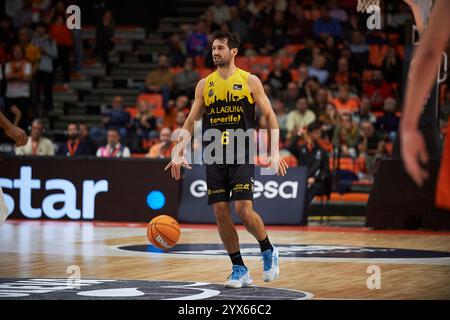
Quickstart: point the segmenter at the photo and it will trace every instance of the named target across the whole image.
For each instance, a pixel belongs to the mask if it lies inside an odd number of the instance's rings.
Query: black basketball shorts
[[[254,177],[254,164],[213,164],[209,165],[206,165],[206,179],[208,191],[208,205],[219,202],[226,202],[240,200],[249,200],[253,201]]]

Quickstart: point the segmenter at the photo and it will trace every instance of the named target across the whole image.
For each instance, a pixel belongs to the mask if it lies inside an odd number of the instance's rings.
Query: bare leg
[[[220,237],[229,255],[230,254],[240,251],[239,244],[239,240],[238,235],[231,218],[230,208],[228,202],[219,202],[212,205],[216,216],[216,220]]]
[[[248,232],[250,232],[258,241],[262,241],[267,237],[267,233],[263,222],[261,218],[258,213],[253,210],[253,205],[252,201],[248,200],[239,200],[235,202],[235,208],[242,221]]]

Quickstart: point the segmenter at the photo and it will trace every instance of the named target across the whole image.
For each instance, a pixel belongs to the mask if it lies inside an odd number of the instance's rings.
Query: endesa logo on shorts
[[[82,188],[77,189],[74,183],[66,179],[52,179],[44,180],[32,178],[32,166],[22,166],[20,169],[20,176],[16,179],[0,178],[0,185],[4,192],[5,200],[9,214],[13,213],[17,205],[13,197],[10,195],[8,190],[17,189],[19,192],[18,210],[25,218],[34,219],[45,217],[52,219],[60,219],[65,217],[76,220],[81,219],[94,219],[95,206],[96,196],[100,193],[108,192],[109,185],[107,180],[101,180],[97,181],[91,180],[86,180],[82,181]],[[35,198],[33,191],[41,193],[45,190],[45,194],[39,206],[34,202],[34,207],[31,200]],[[77,197],[78,191],[82,193],[82,198],[81,206],[77,209]]]
[[[299,185],[298,181],[290,181],[288,180],[280,183],[276,181],[272,180],[267,181],[263,183],[257,180],[254,183],[254,199],[261,197],[268,199],[273,199],[278,197],[284,199],[296,199],[298,194],[298,189]],[[205,180],[199,179],[194,181],[190,184],[189,188],[191,195],[197,198],[207,197],[207,185]]]

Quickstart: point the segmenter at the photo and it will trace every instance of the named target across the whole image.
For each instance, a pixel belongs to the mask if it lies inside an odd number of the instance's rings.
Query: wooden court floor
[[[303,227],[268,227],[270,239],[280,250],[280,277],[272,283],[262,282],[262,263],[257,255],[252,256],[251,252],[257,253],[256,241],[240,226],[239,235],[245,262],[249,268],[254,279],[254,286],[291,289],[310,293],[313,299],[450,299],[450,233],[417,231],[373,231],[363,228]],[[174,249],[185,248],[177,253],[168,253],[126,250],[122,248],[148,248],[145,224],[129,224],[69,222],[8,221],[0,229],[0,279],[27,278],[52,278],[63,279],[68,277],[67,268],[72,265],[79,266],[82,279],[104,279],[203,282],[222,284],[230,272],[231,267],[227,255],[219,255],[213,244],[221,244],[215,226],[203,226],[183,225],[180,241]],[[372,274],[367,272],[377,267],[379,271],[379,288],[369,289],[367,283]]]

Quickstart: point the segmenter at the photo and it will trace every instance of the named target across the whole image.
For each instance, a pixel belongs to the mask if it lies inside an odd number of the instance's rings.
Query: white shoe
[[[265,282],[269,282],[275,280],[279,275],[279,267],[278,250],[274,247],[273,251],[269,250],[262,252],[263,258],[263,279]]]
[[[250,275],[248,268],[238,265],[233,265],[232,274],[229,276],[228,281],[225,282],[224,286],[227,288],[241,288],[252,284],[253,281]]]

